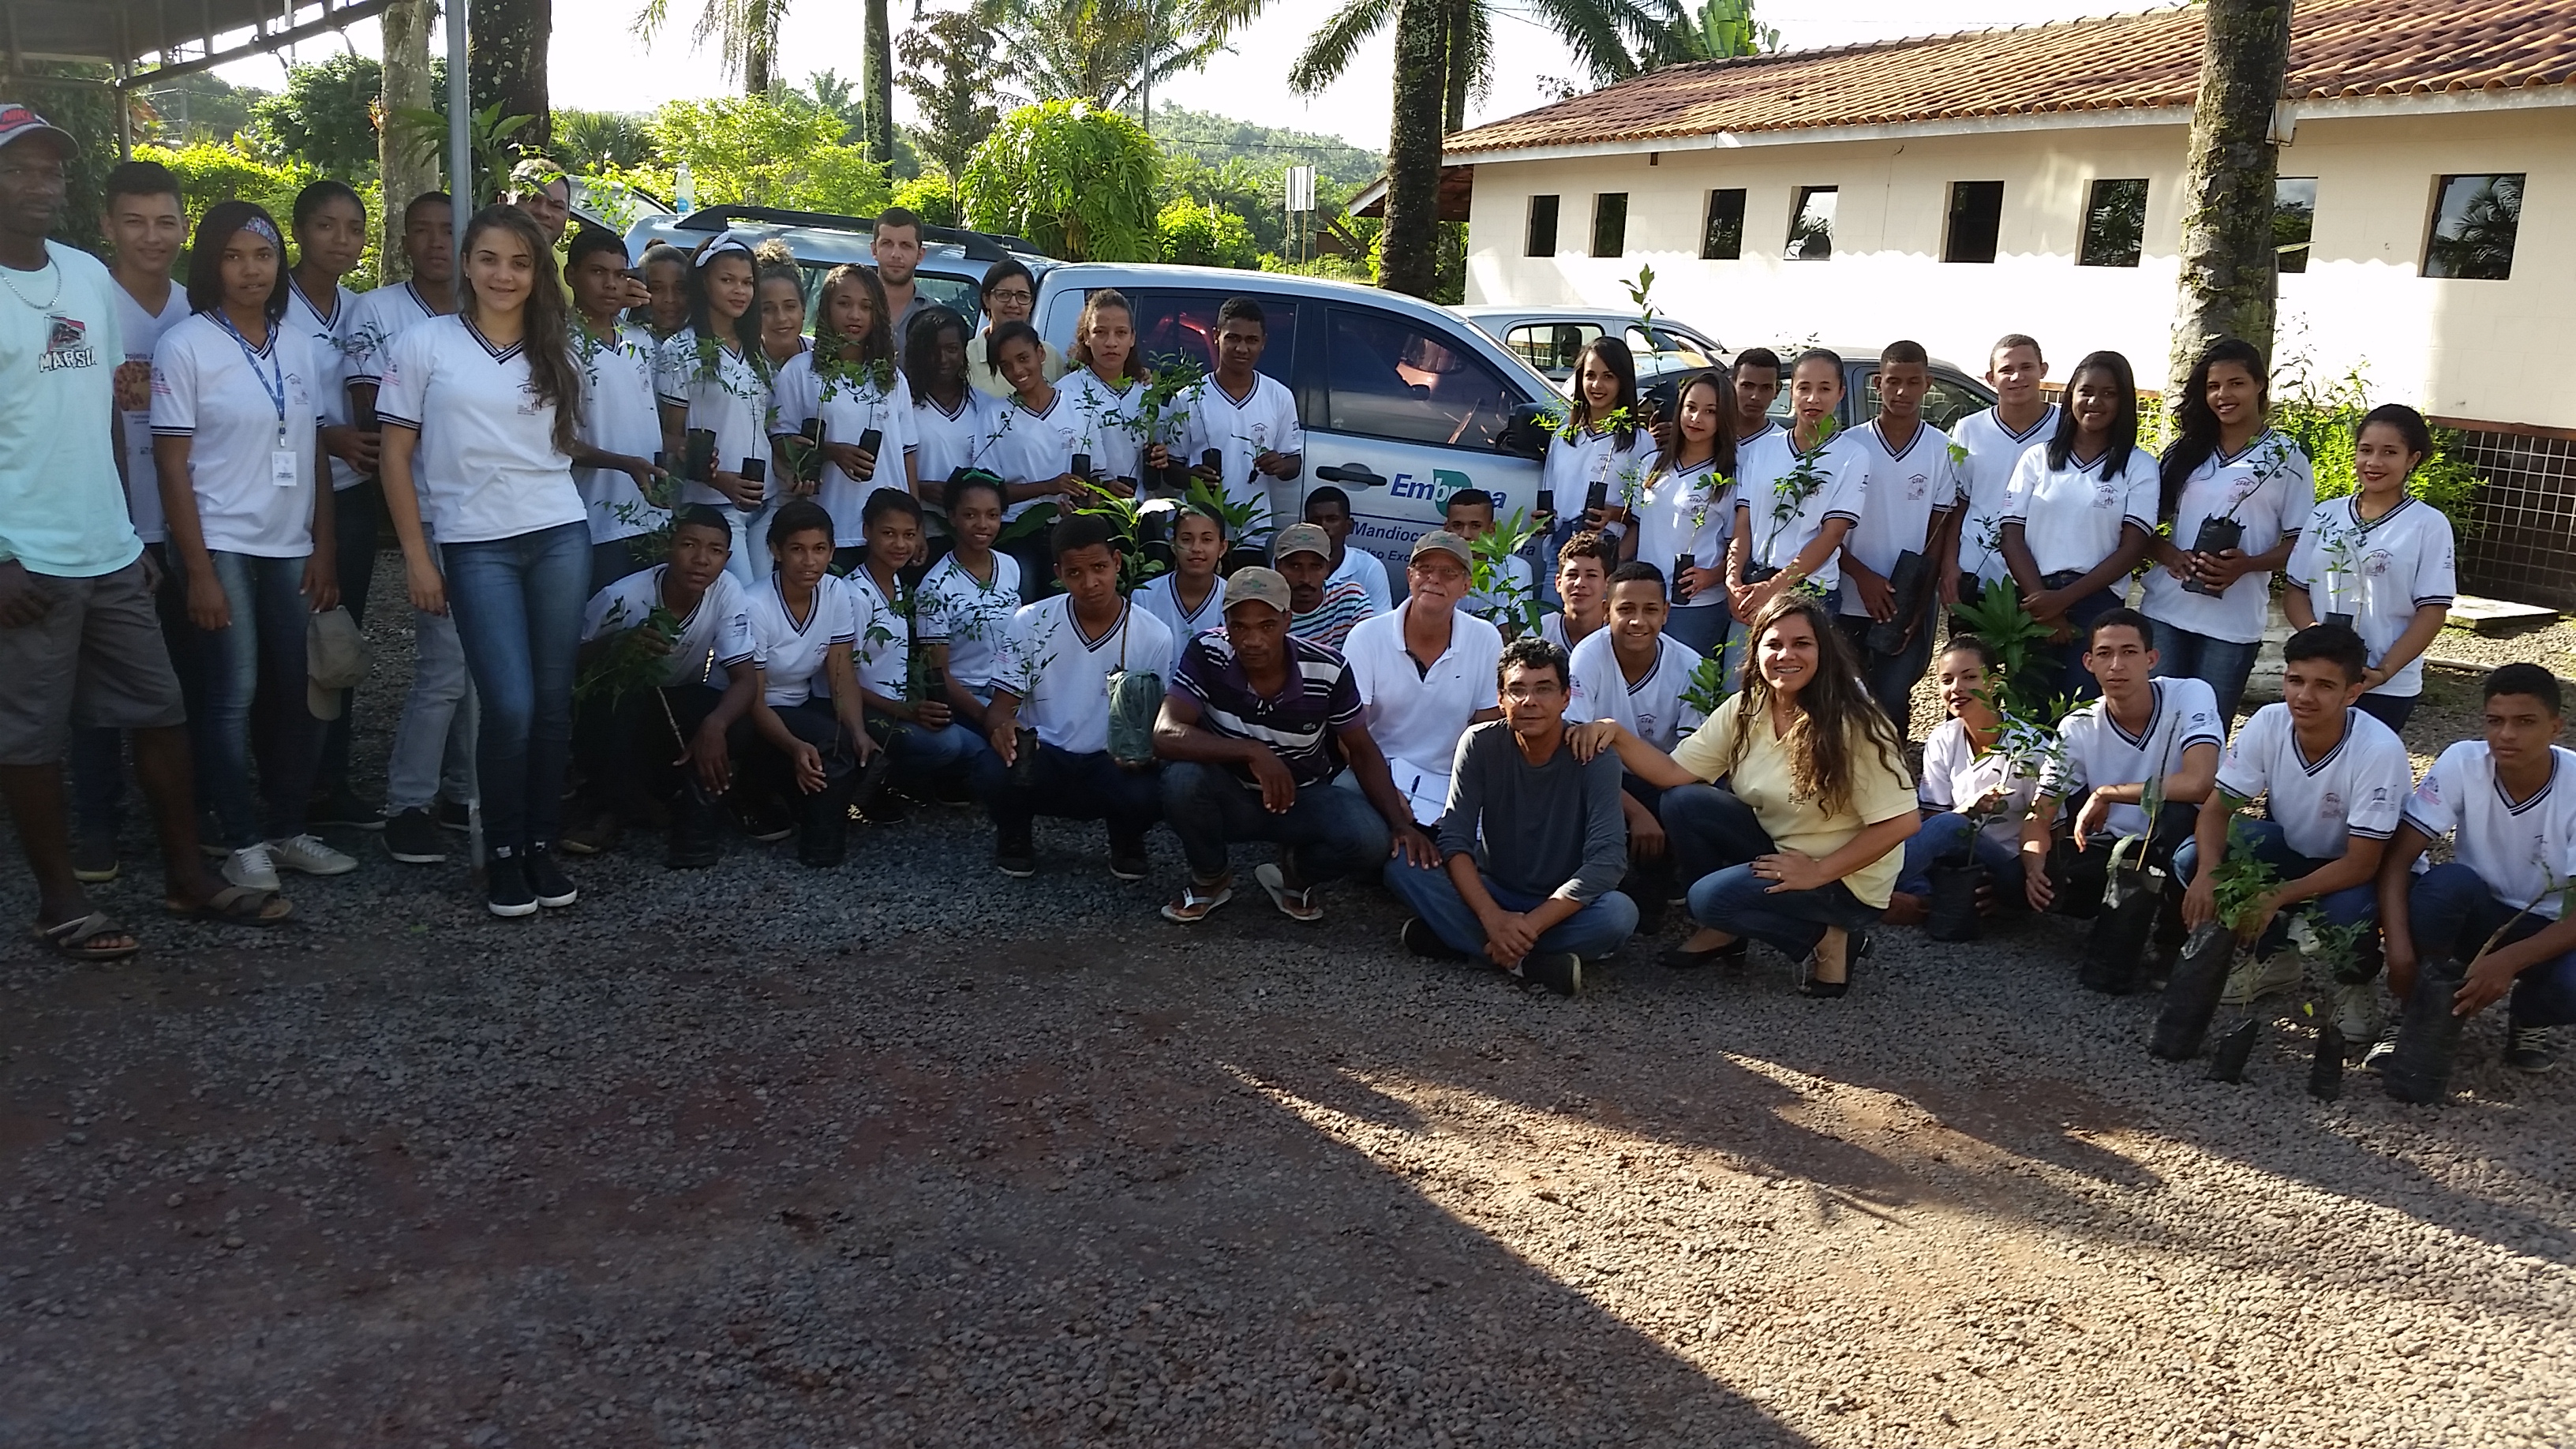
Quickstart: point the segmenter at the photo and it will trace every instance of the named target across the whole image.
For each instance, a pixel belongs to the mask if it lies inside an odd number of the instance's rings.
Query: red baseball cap
[[[31,135],[50,134],[59,140],[67,157],[77,154],[77,142],[71,133],[50,123],[22,103],[0,100],[0,149]]]

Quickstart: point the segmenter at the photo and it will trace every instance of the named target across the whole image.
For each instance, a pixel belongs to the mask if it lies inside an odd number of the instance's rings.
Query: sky
[[[1337,135],[1374,151],[1385,146],[1392,35],[1382,32],[1355,60],[1342,81],[1312,99],[1291,94],[1284,80],[1288,60],[1338,3],[1334,0],[1278,0],[1206,69],[1158,89],[1154,99],[1264,125]],[[630,29],[641,0],[556,0],[550,79],[554,105],[582,109],[648,111],[666,101],[725,92],[713,50],[693,53],[687,35],[701,0],[671,0],[673,22],[649,48]],[[1756,6],[1756,18],[1779,29],[1784,49],[1797,49],[2024,24],[2151,7],[2145,0],[1940,0],[1785,0]],[[1471,125],[1515,114],[1546,103],[1543,78],[1572,74],[1569,51],[1525,6],[1501,0],[1497,58],[1490,94],[1470,106]],[[782,29],[780,72],[793,82],[827,68],[854,79],[860,71],[862,7],[851,0],[796,0]],[[284,76],[283,61],[265,57],[224,67],[218,73],[234,83],[276,89]],[[318,62],[342,47],[335,39],[308,41],[293,52],[296,59]],[[379,53],[373,21],[350,28],[348,41],[362,53]],[[898,118],[913,120],[911,100],[897,91]],[[901,0],[893,2],[899,32],[910,18]]]

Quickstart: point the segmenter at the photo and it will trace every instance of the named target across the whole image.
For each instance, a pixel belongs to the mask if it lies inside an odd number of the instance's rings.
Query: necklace
[[[54,260],[49,255],[46,264],[40,271],[50,271],[54,273],[56,284],[52,295],[42,302],[32,301],[18,289],[12,273],[14,268],[0,267],[0,283],[5,283],[9,291],[23,304],[36,311],[45,312],[53,308],[59,300],[63,287],[63,276]]]

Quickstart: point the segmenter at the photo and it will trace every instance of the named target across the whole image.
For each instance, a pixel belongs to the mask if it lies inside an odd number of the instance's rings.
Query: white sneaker
[[[276,867],[310,875],[324,876],[344,874],[357,868],[357,860],[335,849],[319,838],[310,834],[303,834],[291,838],[270,842],[268,848]]]
[[[2366,1050],[2359,1065],[2364,1071],[2379,1072],[2385,1060],[2392,1055],[2397,1042],[2399,1023],[2392,1019],[2386,1025],[2380,1035]]]
[[[272,858],[270,847],[265,843],[255,843],[231,852],[224,863],[221,873],[228,883],[241,888],[273,892],[280,890],[280,882]]]
[[[2246,959],[2239,962],[2231,971],[2221,998],[2223,1005],[2247,1005],[2266,995],[2298,986],[2303,979],[2303,957],[2296,950],[2282,950],[2263,960]]]
[[[2337,986],[2334,998],[2332,1019],[2346,1044],[2357,1045],[2372,1041],[2379,1026],[2376,982],[2364,981]]]

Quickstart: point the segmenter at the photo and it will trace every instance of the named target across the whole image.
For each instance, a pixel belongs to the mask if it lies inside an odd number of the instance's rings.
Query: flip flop
[[[1266,863],[1256,867],[1255,876],[1274,904],[1283,914],[1296,921],[1308,923],[1322,920],[1324,909],[1313,900],[1312,886],[1295,892],[1284,886],[1284,874],[1278,865]]]
[[[101,962],[125,959],[141,951],[140,940],[121,947],[93,945],[101,935],[124,935],[132,938],[133,933],[107,913],[94,911],[49,927],[39,925],[31,930],[33,938],[66,958],[79,961]]]
[[[1195,880],[1186,883],[1180,898],[1161,907],[1160,914],[1166,919],[1179,924],[1195,924],[1232,899],[1230,874],[1204,892]]]
[[[293,906],[274,891],[228,885],[194,907],[165,899],[165,909],[171,916],[265,929],[281,924],[293,915]]]

